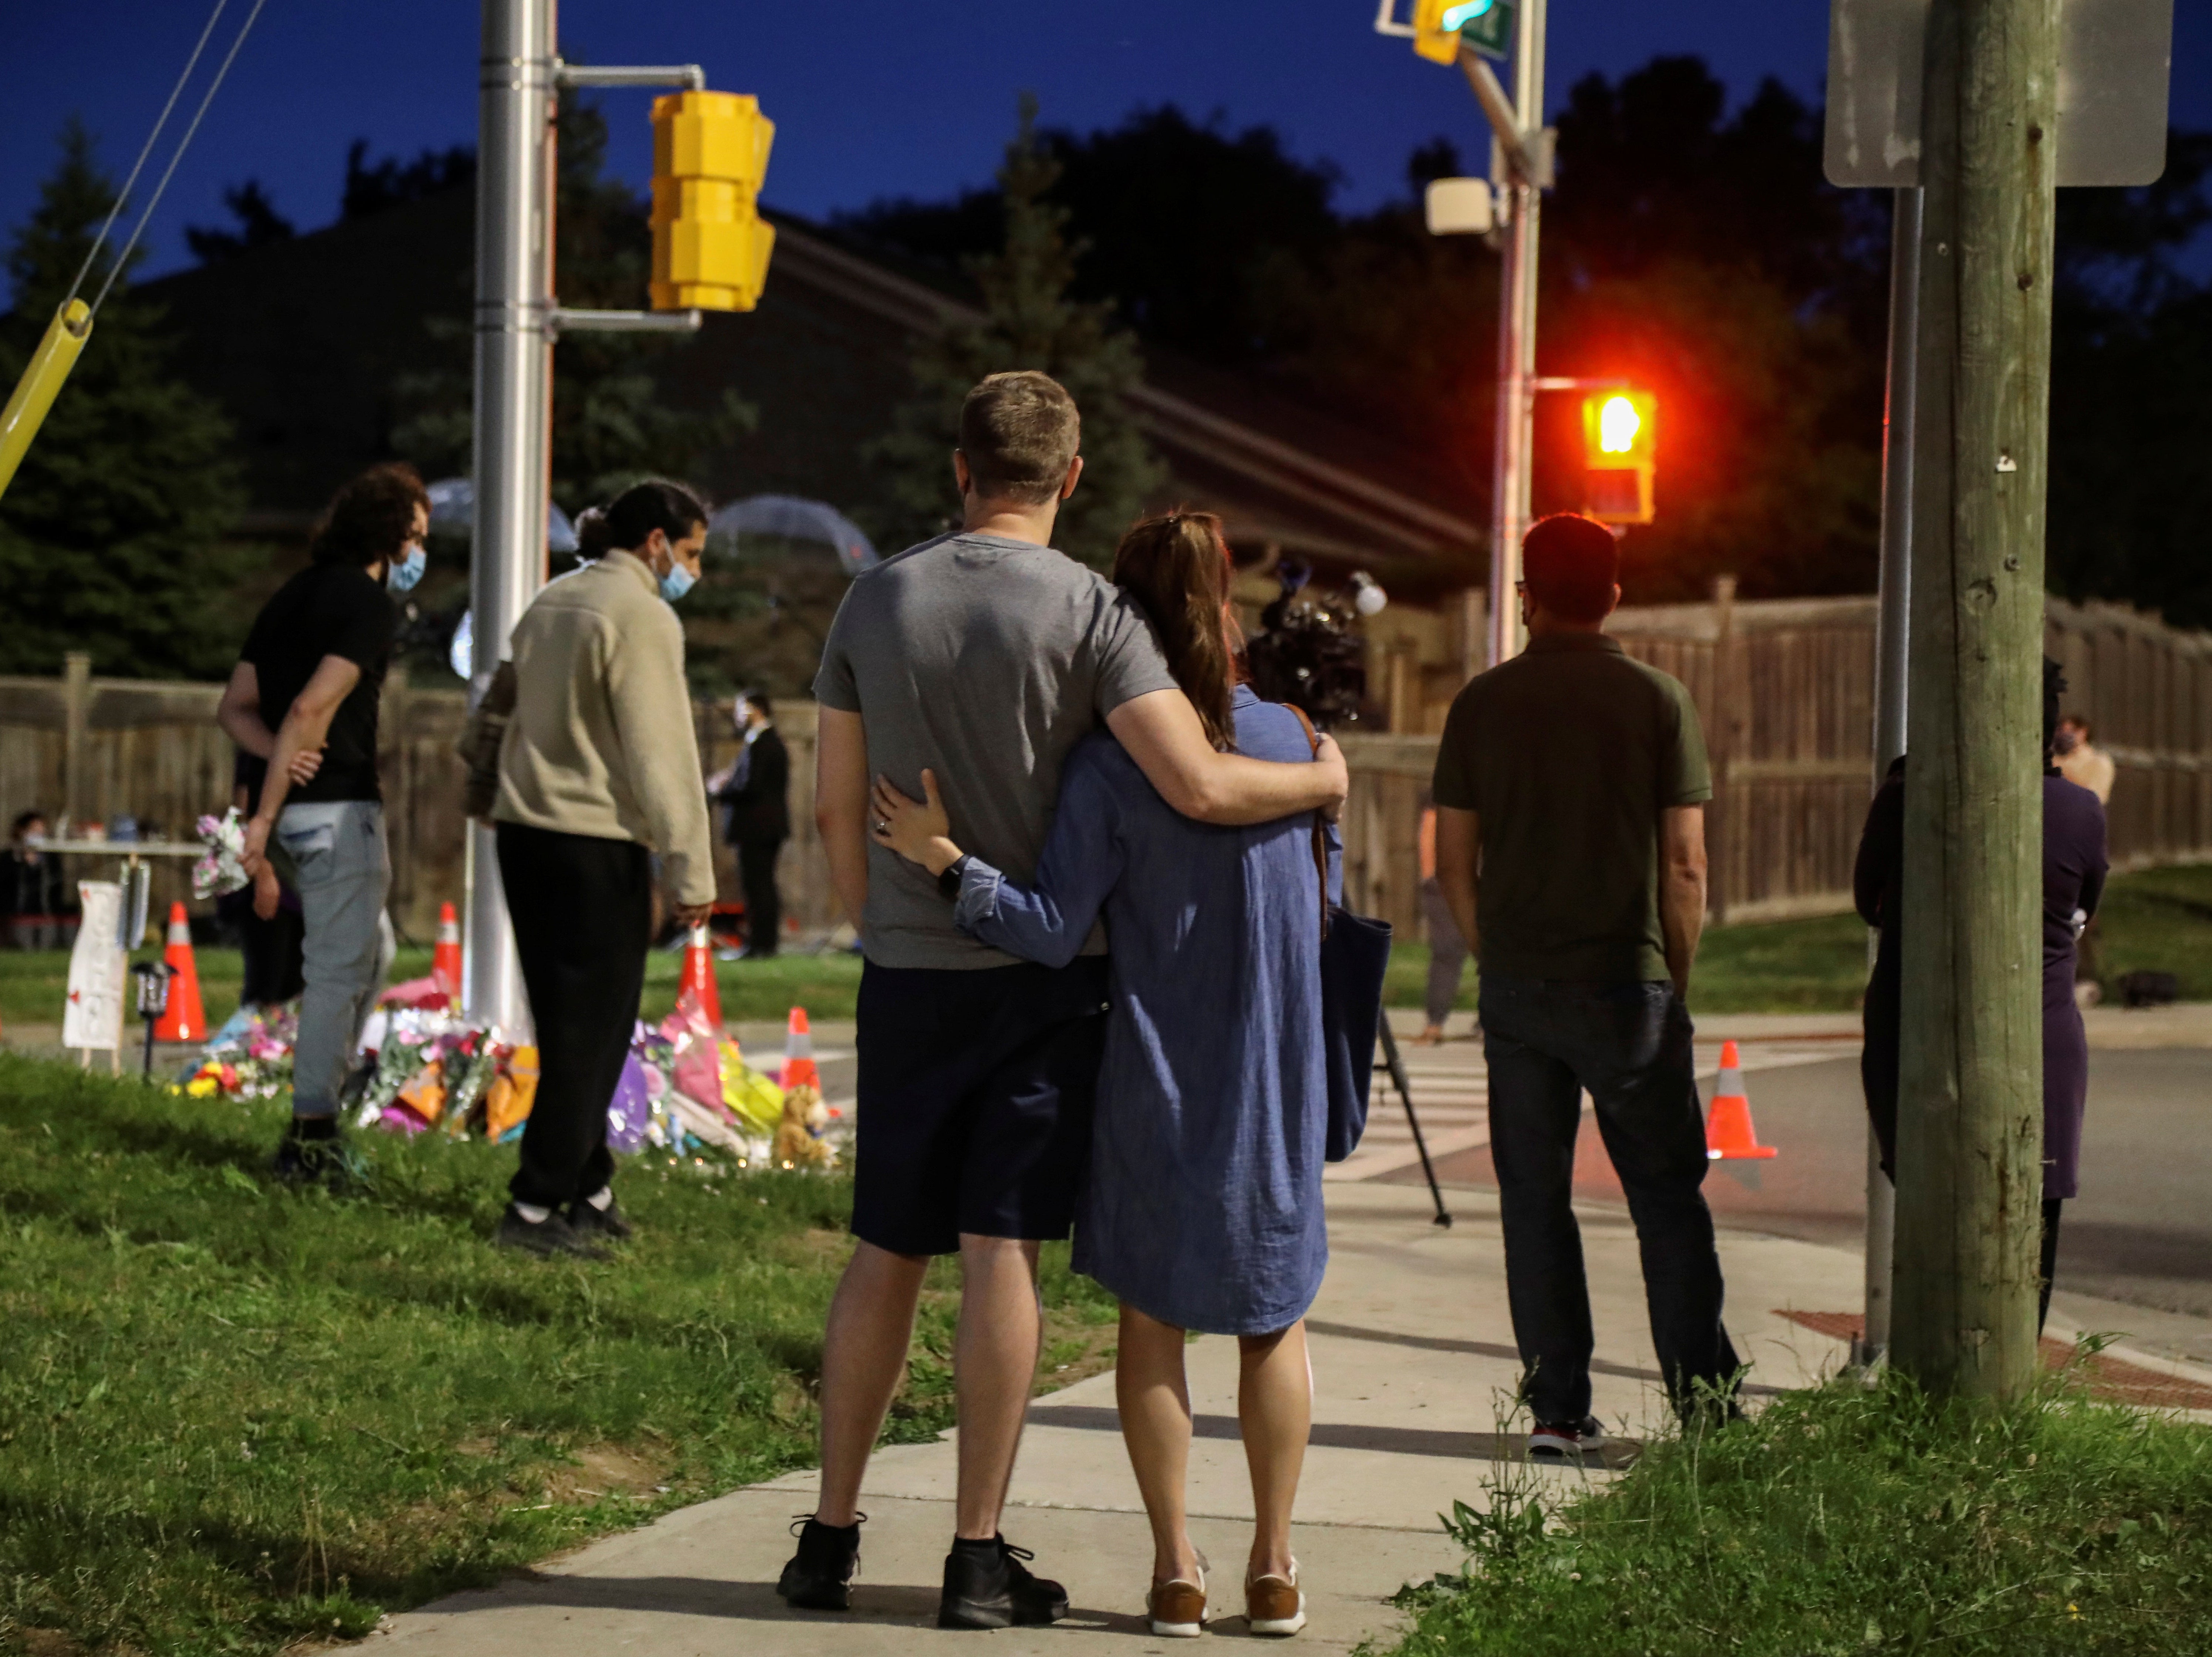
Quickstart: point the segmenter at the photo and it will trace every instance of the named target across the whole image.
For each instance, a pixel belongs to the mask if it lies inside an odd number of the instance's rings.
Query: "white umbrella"
[[[881,561],[868,537],[840,512],[825,503],[789,495],[763,495],[726,504],[712,513],[708,525],[710,537],[720,537],[736,543],[746,537],[769,537],[826,544],[835,552],[847,576],[855,576]]]

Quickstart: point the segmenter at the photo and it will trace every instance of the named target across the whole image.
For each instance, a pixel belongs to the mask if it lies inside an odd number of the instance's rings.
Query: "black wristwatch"
[[[970,860],[969,854],[963,854],[939,875],[938,879],[940,890],[949,901],[957,901],[962,888],[962,877],[964,867]]]

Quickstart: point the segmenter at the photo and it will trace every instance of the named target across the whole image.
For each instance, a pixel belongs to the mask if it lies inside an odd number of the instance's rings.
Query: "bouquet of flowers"
[[[194,864],[191,876],[194,897],[201,901],[236,891],[249,884],[250,877],[243,868],[244,825],[234,806],[219,818],[204,814],[197,820],[198,836],[206,848]]]
[[[244,1021],[235,1021],[208,1045],[201,1062],[172,1089],[192,1097],[269,1098],[291,1087],[293,1071],[293,1046],[297,1021],[289,1010],[258,1010]]]
[[[447,1088],[444,1124],[450,1137],[464,1138],[483,1130],[483,1112],[477,1108],[513,1051],[509,1045],[496,1041],[491,1031],[471,1029],[447,1039],[443,1070]]]

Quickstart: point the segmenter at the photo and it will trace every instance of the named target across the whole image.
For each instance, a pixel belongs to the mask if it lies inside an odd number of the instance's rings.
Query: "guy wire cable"
[[[177,167],[199,127],[209,107],[267,0],[255,0],[255,4],[231,44],[152,195],[138,219],[130,240],[112,266],[91,307],[94,316],[106,295],[123,270],[148,225]],[[218,9],[224,0],[218,0]]]
[[[65,302],[75,300],[124,206],[202,54],[228,0],[217,0],[187,62],[154,126],[84,261],[71,284]]]

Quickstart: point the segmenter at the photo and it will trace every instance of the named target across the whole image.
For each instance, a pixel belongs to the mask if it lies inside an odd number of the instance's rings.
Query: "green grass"
[[[2101,907],[2098,929],[2101,956],[2097,966],[2109,998],[2117,997],[2117,979],[2132,971],[2144,968],[2173,972],[2180,980],[2181,999],[2212,1000],[2212,864],[2142,871],[2113,879]]]
[[[1778,1399],[1752,1423],[1656,1446],[1616,1484],[1553,1508],[1527,1477],[1502,1476],[1489,1514],[1461,1508],[1446,1526],[1471,1552],[1465,1572],[1407,1592],[1419,1617],[1394,1657],[1826,1657],[1905,1652],[1993,1657],[2110,1653],[2115,1657],[2191,1657],[2212,1648],[2212,1431],[2091,1402],[2057,1383],[2016,1407],[1931,1404],[1894,1377],[1872,1391],[1845,1382]]]
[[[1710,927],[1703,936],[1692,983],[1690,1006],[1698,1014],[1856,1011],[1868,972],[1867,930],[1853,914]],[[2212,1000],[2212,864],[2149,870],[2115,877],[2110,883],[2099,919],[2102,955],[2097,968],[2108,999],[2117,999],[2117,980],[2130,971],[2148,968],[2176,973],[2184,1000]],[[1419,1007],[1424,1000],[1428,950],[1416,940],[1395,947],[1386,981],[1386,1000],[1391,1006]],[[1470,966],[1455,1005],[1462,1011],[1475,1010],[1475,974]]]
[[[1850,914],[1808,920],[1713,927],[1705,933],[1692,982],[1691,1005],[1699,1014],[1851,1011],[1859,1006],[1867,970],[1865,928]],[[2101,974],[2110,997],[2119,975],[2144,967],[2177,973],[2184,1000],[2212,1000],[2212,865],[2144,871],[2113,878],[2100,916]],[[861,971],[859,956],[839,951],[825,955],[785,954],[764,962],[718,962],[718,982],[726,1017],[733,1020],[782,1019],[793,1005],[804,1005],[816,1020],[851,1018]],[[66,979],[66,955],[0,952],[0,1022],[52,1024],[59,1022]],[[203,947],[197,953],[206,1016],[218,1025],[235,1007],[241,974],[237,950]],[[1386,1001],[1395,1008],[1422,1005],[1430,952],[1416,938],[1395,948],[1386,981]],[[672,1007],[681,956],[658,950],[649,958],[643,1013],[656,1019]],[[393,966],[394,981],[428,973],[429,951],[404,948]],[[1475,1009],[1476,974],[1469,966],[1455,1006],[1468,1012]],[[156,950],[134,958],[159,958]]]
[[[1704,934],[1692,980],[1690,1004],[1695,1013],[1848,1011],[1858,1007],[1867,974],[1866,929],[1853,915],[1795,921],[1711,928]],[[1395,946],[1386,980],[1387,1005],[1420,1008],[1425,1003],[1429,951],[1425,944],[1412,940]],[[1471,963],[1464,975],[1455,1008],[1472,1012],[1476,1007],[1477,975]]]
[[[847,1247],[848,1181],[631,1160],[617,1177],[641,1237],[613,1264],[543,1263],[489,1247],[513,1149],[368,1135],[374,1194],[347,1199],[273,1189],[261,1174],[281,1117],[271,1107],[194,1101],[18,1057],[0,1056],[0,1650],[116,1649],[161,1654],[273,1653],[307,1637],[364,1634],[379,1617],[723,1490],[811,1462],[821,1319]],[[949,1424],[952,1281],[933,1274],[891,1437],[921,1439]],[[1048,1253],[1048,1375],[1063,1381],[1099,1368],[1110,1349],[1112,1304]]]

